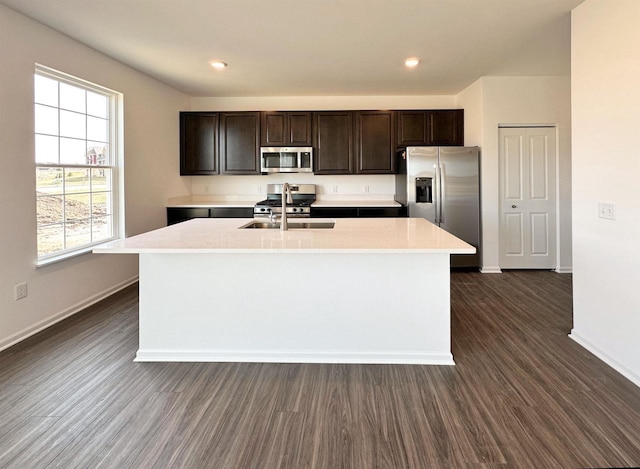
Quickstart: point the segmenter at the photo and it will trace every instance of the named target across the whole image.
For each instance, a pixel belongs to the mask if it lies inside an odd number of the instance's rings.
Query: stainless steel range
[[[286,202],[286,213],[288,218],[310,218],[310,206],[316,199],[316,184],[290,184],[291,200]],[[282,196],[283,184],[267,184],[267,199],[259,202],[254,206],[254,217],[280,217],[282,213]]]

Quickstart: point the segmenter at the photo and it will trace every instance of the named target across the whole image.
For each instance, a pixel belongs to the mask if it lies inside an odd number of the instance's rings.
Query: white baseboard
[[[348,352],[320,351],[264,351],[260,350],[250,351],[220,351],[212,350],[196,351],[174,350],[140,350],[136,353],[135,362],[245,362],[268,363],[325,363],[370,364],[404,364],[427,365],[455,365],[452,354],[429,353],[381,352]]]
[[[71,316],[84,309],[133,284],[138,280],[138,275],[119,283],[77,303],[66,309],[52,316],[22,330],[4,339],[0,340],[0,351],[4,350],[49,327],[66,318]]]
[[[481,273],[502,273],[502,271],[500,267],[482,267],[480,270]],[[553,270],[556,272],[559,273],[572,273],[572,268],[570,267],[559,267]]]
[[[572,267],[557,267],[555,270],[556,273],[572,273]]]
[[[628,379],[637,386],[640,387],[640,376],[620,363],[605,352],[593,344],[593,342],[576,332],[573,328],[569,336],[569,337],[611,367]]]

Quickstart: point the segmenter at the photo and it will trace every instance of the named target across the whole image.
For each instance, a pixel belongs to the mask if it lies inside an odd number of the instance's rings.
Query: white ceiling
[[[570,10],[585,0],[0,0],[5,5],[61,32],[192,96],[452,95],[457,93],[483,75],[568,75],[570,71]],[[410,56],[420,57],[422,62],[414,71],[404,68],[403,59]],[[215,58],[230,64],[224,71],[216,72],[208,64]]]

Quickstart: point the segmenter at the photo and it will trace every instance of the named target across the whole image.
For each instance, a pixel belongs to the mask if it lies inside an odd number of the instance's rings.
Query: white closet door
[[[526,128],[499,128],[500,148],[500,267],[504,269],[552,269],[556,267],[556,132],[553,127],[530,127]]]

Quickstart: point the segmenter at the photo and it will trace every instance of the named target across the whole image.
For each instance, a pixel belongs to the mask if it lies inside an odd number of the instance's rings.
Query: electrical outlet
[[[16,284],[14,288],[14,296],[15,300],[19,300],[27,297],[28,292],[27,291],[27,284],[25,281],[24,283]]]
[[[333,193],[337,193],[338,191],[338,187],[337,185],[333,185],[332,187],[332,191]]]
[[[369,185],[364,185],[363,188],[363,192],[365,193],[369,193]]]
[[[263,186],[260,185],[256,186],[255,191],[258,195],[259,194],[262,192],[262,187]]]
[[[615,220],[615,203],[598,202],[598,217],[605,219]]]
[[[209,193],[210,191],[210,186],[208,185],[204,185],[204,191],[205,193]]]

